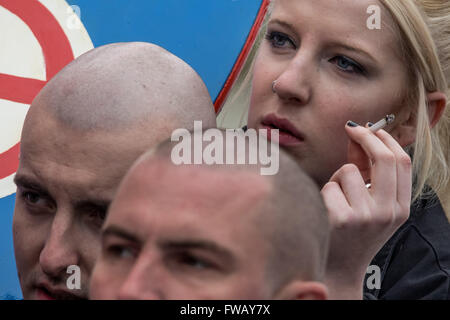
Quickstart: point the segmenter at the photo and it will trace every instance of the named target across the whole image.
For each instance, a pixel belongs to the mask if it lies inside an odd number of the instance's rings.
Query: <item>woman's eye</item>
[[[340,56],[338,56],[331,59],[330,62],[334,63],[341,70],[345,72],[350,73],[364,74],[365,72],[362,66],[359,65],[359,64],[352,60],[348,58]]]
[[[273,47],[278,48],[284,48],[287,46],[291,46],[289,47],[295,48],[294,42],[285,34],[278,32],[268,32],[266,35],[266,39],[270,42]]]

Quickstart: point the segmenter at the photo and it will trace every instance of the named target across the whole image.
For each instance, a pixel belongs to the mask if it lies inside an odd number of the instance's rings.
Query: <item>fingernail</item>
[[[352,121],[348,121],[347,124],[347,126],[352,127],[357,127],[360,126],[356,123]]]
[[[367,125],[369,128],[373,126],[374,124],[372,122],[368,122]]]

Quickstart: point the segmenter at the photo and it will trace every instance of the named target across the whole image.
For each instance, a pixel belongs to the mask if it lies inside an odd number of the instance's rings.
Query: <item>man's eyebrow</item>
[[[108,236],[114,236],[126,239],[126,240],[139,243],[140,241],[137,236],[133,235],[132,233],[114,225],[105,228],[102,232],[102,238],[104,238]]]
[[[206,240],[186,239],[179,239],[175,240],[164,240],[159,242],[158,246],[164,249],[173,250],[178,250],[193,249],[204,250],[210,252],[231,263],[235,262],[234,256],[230,250],[219,245],[211,241]]]
[[[49,193],[46,188],[45,188],[38,182],[34,179],[30,177],[26,176],[22,174],[17,174],[14,178],[14,183],[18,186],[23,187],[30,189],[32,189],[39,192],[43,195],[45,195],[49,196]]]
[[[102,199],[87,198],[79,201],[75,201],[73,205],[76,211],[79,211],[92,210],[92,209],[104,211],[106,213],[109,207],[111,202],[110,200]]]

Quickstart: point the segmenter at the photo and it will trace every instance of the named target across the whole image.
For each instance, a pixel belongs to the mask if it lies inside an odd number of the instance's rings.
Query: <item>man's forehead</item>
[[[268,179],[258,174],[256,169],[252,171],[243,169],[227,168],[218,166],[194,165],[186,165],[176,166],[171,164],[169,159],[156,159],[146,163],[136,170],[135,178],[138,179],[143,188],[147,189],[156,198],[196,199],[205,205],[211,205],[216,208],[218,203],[229,202],[238,195],[242,199],[247,199],[250,201],[256,201],[264,199],[270,194],[272,186]]]
[[[15,179],[16,184],[20,187],[29,189],[46,194],[56,200],[63,194],[69,197],[73,203],[82,201],[86,202],[93,201],[100,203],[111,202],[121,178],[106,177],[102,177],[92,172],[76,168],[71,168],[51,162],[36,162],[30,163],[22,161],[16,174]]]
[[[117,226],[122,230],[126,230],[142,243],[146,242],[149,238],[174,240],[175,239],[208,239],[216,243],[228,244],[230,248],[246,247],[260,241],[259,230],[255,222],[261,209],[265,204],[267,193],[240,188],[235,190],[231,194],[226,191],[220,194],[220,188],[211,189],[212,184],[206,185],[202,188],[191,185],[182,177],[178,176],[178,180],[171,180],[175,185],[169,190],[164,182],[161,188],[152,187],[132,179],[127,179],[119,191],[110,208],[105,225],[105,230],[112,226]],[[172,173],[162,179],[169,181],[172,177]],[[139,172],[135,171],[138,176],[138,180],[143,180]]]
[[[126,170],[145,149],[145,143],[149,143],[148,138],[140,141],[136,141],[134,132],[130,129],[118,130],[99,130],[85,131],[75,129],[55,119],[51,116],[45,117],[44,111],[42,114],[32,118],[25,123],[22,139],[21,148],[21,158],[30,162],[37,160],[43,162],[56,162],[65,165],[69,167],[102,172],[103,175],[108,168],[115,168],[115,171],[123,166]]]
[[[194,221],[202,217],[210,219],[232,219],[236,217],[244,221],[244,214],[251,219],[265,204],[272,187],[266,179],[254,173],[250,172],[231,170],[218,170],[195,167],[179,167],[156,161],[149,165],[141,163],[134,167],[123,183],[112,206],[110,218],[116,221],[129,220],[132,215],[139,224],[140,219],[147,221],[169,218],[180,215],[180,220],[189,224],[190,218]]]
[[[54,197],[59,192],[67,192],[72,199],[78,198],[82,200],[86,198],[105,199],[111,200],[121,180],[130,166],[142,151],[126,152],[114,149],[114,144],[95,137],[72,133],[68,130],[58,130],[58,125],[41,131],[42,135],[27,135],[22,142],[18,174],[27,177],[27,180],[33,180]]]

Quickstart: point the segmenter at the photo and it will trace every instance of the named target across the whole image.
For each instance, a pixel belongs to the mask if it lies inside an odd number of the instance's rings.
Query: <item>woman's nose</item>
[[[271,86],[275,94],[279,95],[279,98],[291,104],[300,105],[306,105],[311,99],[313,91],[313,85],[317,68],[314,67],[310,57],[303,55],[299,52],[290,62],[281,73]]]

